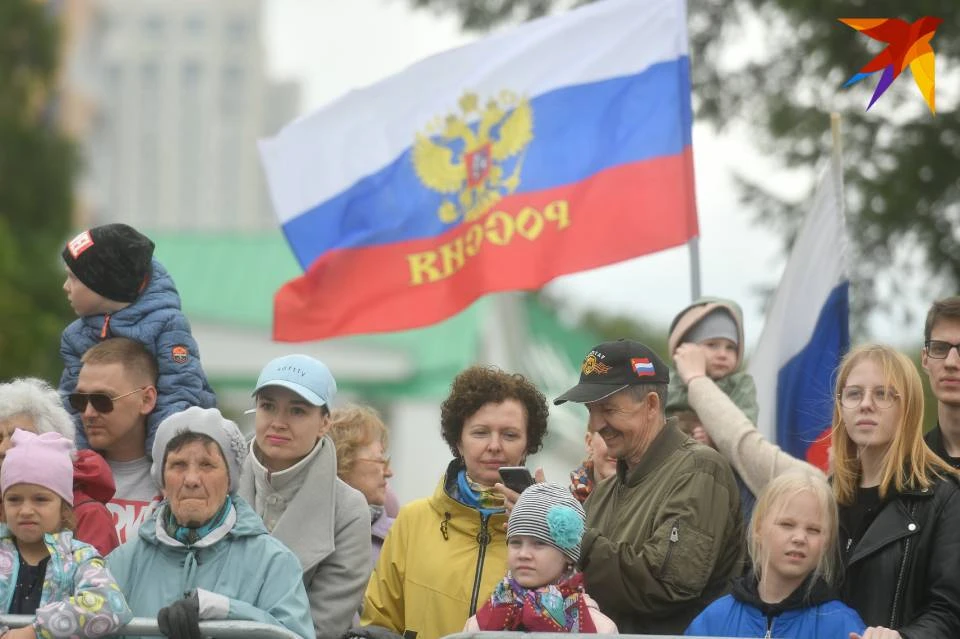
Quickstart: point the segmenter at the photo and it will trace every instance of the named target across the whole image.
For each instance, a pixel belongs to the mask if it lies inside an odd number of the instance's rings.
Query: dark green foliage
[[[956,0],[826,2],[822,0],[688,0],[695,116],[721,130],[731,125],[744,128],[763,152],[786,168],[822,166],[830,151],[829,112],[840,111],[843,119],[846,191],[852,243],[851,267],[854,284],[854,320],[857,325],[867,309],[878,307],[909,320],[900,301],[910,269],[922,268],[924,289],[910,292],[931,298],[954,293],[960,283],[960,123],[957,111],[960,98],[960,14]],[[885,47],[836,20],[842,17],[897,17],[911,22],[927,14],[945,19],[931,42],[936,54],[937,116],[929,113],[909,70],[904,72],[869,112],[864,111],[879,78],[879,73],[848,90],[841,85]],[[480,30],[510,20],[525,19],[578,3],[561,0],[409,0],[412,5],[460,14],[465,28]],[[743,198],[759,218],[781,232],[787,247],[791,244],[811,194],[789,202],[750,178],[759,171],[747,165],[739,177]],[[893,290],[879,298],[876,287],[878,272],[891,275]]]
[[[43,3],[32,0],[5,0],[0,3],[0,380],[27,375],[41,376],[55,383],[62,367],[59,357],[59,334],[71,317],[62,291],[63,273],[59,253],[69,229],[72,203],[72,181],[76,166],[75,148],[58,129],[55,121],[56,95],[53,90],[58,61],[59,27]]]

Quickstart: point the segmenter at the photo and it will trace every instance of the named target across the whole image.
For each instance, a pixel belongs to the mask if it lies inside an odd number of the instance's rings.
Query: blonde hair
[[[838,509],[831,488],[823,477],[816,473],[795,471],[785,473],[774,478],[760,494],[751,517],[747,542],[749,555],[755,575],[760,580],[769,561],[769,554],[761,542],[761,529],[768,518],[775,518],[787,514],[786,505],[789,500],[803,493],[810,493],[817,501],[821,515],[821,534],[824,540],[821,555],[813,572],[814,578],[810,583],[811,588],[817,578],[821,578],[829,584],[833,584],[837,574]]]
[[[934,479],[956,474],[955,470],[929,449],[923,439],[924,398],[920,376],[911,360],[891,347],[877,344],[865,344],[851,350],[843,359],[839,368],[835,390],[832,430],[833,486],[837,504],[846,505],[854,503],[862,471],[858,449],[847,433],[839,397],[853,368],[864,361],[872,361],[881,369],[884,383],[895,391],[900,408],[900,418],[882,462],[879,494],[883,499],[892,488],[899,492],[909,488],[931,488]]]
[[[379,440],[385,451],[388,444],[388,432],[377,410],[369,406],[349,405],[344,407],[335,409],[331,412],[329,435],[336,446],[338,476],[342,479],[352,471],[359,450]]]

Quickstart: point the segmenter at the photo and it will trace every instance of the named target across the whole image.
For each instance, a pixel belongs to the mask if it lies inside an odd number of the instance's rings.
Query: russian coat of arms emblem
[[[444,223],[472,221],[480,217],[504,197],[514,192],[519,185],[525,150],[533,138],[533,113],[528,99],[504,90],[495,99],[491,99],[481,108],[478,95],[466,92],[459,101],[460,113],[438,118],[417,135],[412,151],[413,162],[417,176],[426,186],[447,196],[436,213]]]

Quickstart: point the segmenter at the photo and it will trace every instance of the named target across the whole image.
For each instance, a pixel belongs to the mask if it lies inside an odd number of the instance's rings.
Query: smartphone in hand
[[[527,468],[522,466],[514,466],[512,467],[499,467],[499,473],[503,484],[508,488],[519,494],[524,490],[535,483],[535,479]]]

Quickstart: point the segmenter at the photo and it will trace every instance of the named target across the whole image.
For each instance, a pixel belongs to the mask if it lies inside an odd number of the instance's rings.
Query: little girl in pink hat
[[[50,432],[39,435],[17,428],[12,437],[13,445],[0,468],[0,492],[2,496],[2,523],[0,527],[0,610],[8,614],[36,615],[33,625],[0,633],[6,639],[34,639],[38,637],[98,637],[114,633],[133,617],[121,591],[95,548],[73,538],[73,467],[70,442],[60,434]]]

